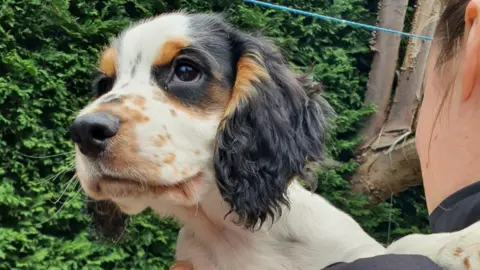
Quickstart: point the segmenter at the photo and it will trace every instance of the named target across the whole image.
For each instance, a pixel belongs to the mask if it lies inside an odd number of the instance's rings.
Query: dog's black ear
[[[311,186],[316,186],[316,177],[307,177],[305,166],[307,161],[322,161],[324,153],[324,138],[328,115],[332,110],[320,95],[321,87],[305,77],[300,77],[289,69],[280,52],[272,43],[260,37],[255,37],[239,33],[231,33],[232,47],[235,56],[236,77],[231,97],[226,110],[225,116],[218,130],[214,160],[218,186],[224,200],[230,204],[231,211],[238,215],[237,223],[255,231],[257,225],[261,226],[268,218],[275,219],[277,214],[281,215],[282,208],[289,205],[286,190],[291,180],[297,176],[309,181]]]

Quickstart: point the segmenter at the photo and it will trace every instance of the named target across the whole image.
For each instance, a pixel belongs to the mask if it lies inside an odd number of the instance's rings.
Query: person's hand
[[[193,270],[193,266],[189,263],[185,261],[176,261],[170,268],[170,270]]]

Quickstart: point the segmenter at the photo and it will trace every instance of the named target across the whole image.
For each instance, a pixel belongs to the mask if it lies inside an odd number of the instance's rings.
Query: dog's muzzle
[[[118,132],[120,127],[120,121],[118,117],[105,112],[93,112],[95,113],[90,113],[77,117],[72,124],[70,130],[70,134],[73,142],[77,144],[81,153],[90,158],[95,158],[105,151],[109,140],[115,136]]]

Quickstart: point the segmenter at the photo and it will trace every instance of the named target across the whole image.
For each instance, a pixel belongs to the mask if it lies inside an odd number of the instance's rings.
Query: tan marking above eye
[[[170,109],[170,112],[172,116],[177,116],[177,112],[173,109]]]
[[[110,77],[112,77],[116,74],[117,58],[117,52],[115,48],[111,47],[103,51],[101,58],[100,57],[99,69],[101,72]]]
[[[177,56],[180,51],[189,45],[189,42],[184,38],[180,37],[176,37],[169,40],[164,43],[158,53],[153,63],[154,66],[160,65],[164,65],[169,63]]]

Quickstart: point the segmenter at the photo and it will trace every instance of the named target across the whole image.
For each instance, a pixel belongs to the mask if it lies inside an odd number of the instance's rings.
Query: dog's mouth
[[[146,196],[156,197],[168,193],[177,196],[185,197],[183,199],[188,199],[193,195],[194,189],[202,180],[203,172],[199,172],[194,175],[186,178],[174,184],[165,185],[130,179],[108,176],[102,176],[101,178],[91,181],[90,189],[92,190],[99,199],[110,198],[137,197]]]

